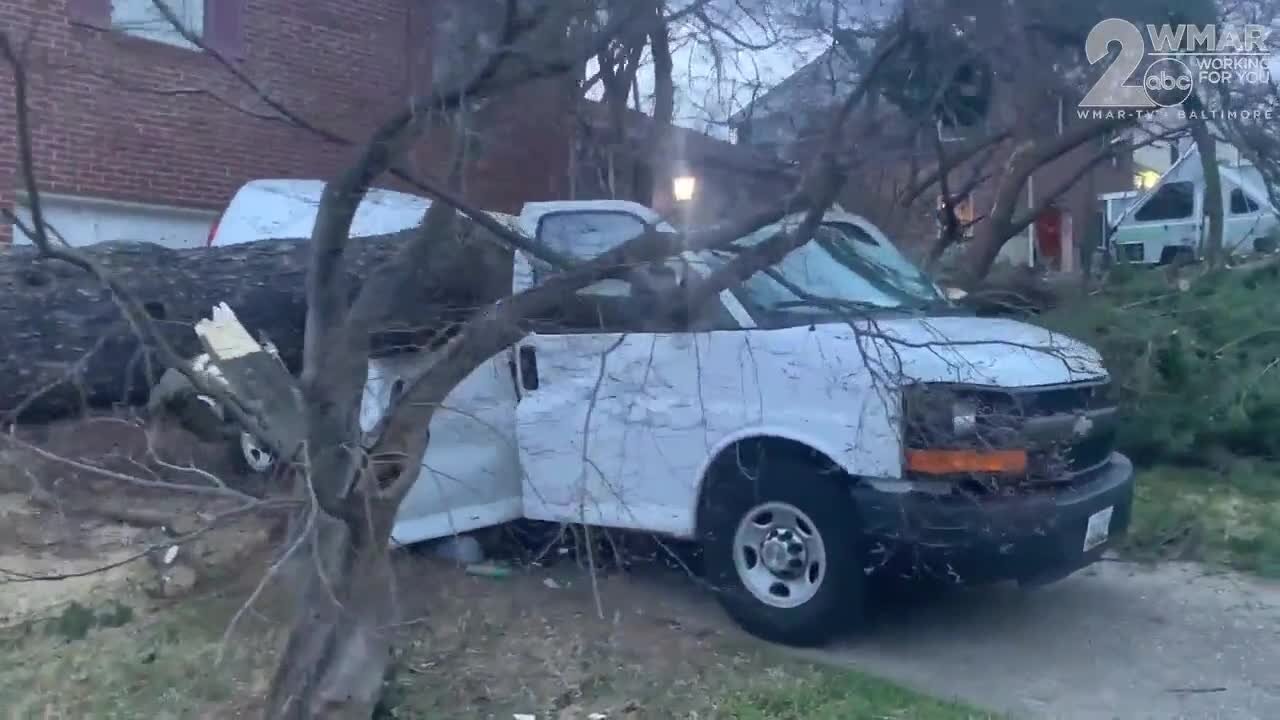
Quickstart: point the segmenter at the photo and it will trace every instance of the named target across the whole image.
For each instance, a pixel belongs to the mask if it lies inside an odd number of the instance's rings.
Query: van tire
[[[248,476],[266,474],[272,472],[275,467],[275,459],[273,454],[257,441],[255,437],[246,431],[240,431],[237,435],[235,440],[229,443],[229,457],[237,473],[243,476]]]
[[[820,646],[862,623],[866,592],[864,541],[846,475],[827,471],[812,461],[792,457],[785,453],[771,457],[762,457],[750,471],[722,464],[700,502],[699,527],[707,578],[728,614],[747,631],[766,640],[794,646]],[[765,552],[752,552],[747,537],[755,537],[761,527],[772,527],[765,534],[782,532],[761,519],[771,519],[770,508],[779,508],[784,518],[791,508],[798,511],[800,531],[782,534],[783,543],[802,539],[806,554],[820,547],[822,565],[818,583],[790,580],[807,588],[795,596],[808,598],[794,607],[778,607],[777,602],[792,602],[793,598],[775,598],[772,604],[761,599],[761,580],[782,591],[788,584],[774,575],[762,575]],[[752,554],[758,567],[753,577],[754,592],[745,585],[741,568],[750,564]],[[811,522],[809,538],[797,538]],[[753,525],[740,537],[739,528]]]
[[[1184,247],[1166,247],[1163,250],[1158,264],[1162,266],[1173,265],[1180,267],[1193,264],[1198,260],[1195,251],[1190,248]]]

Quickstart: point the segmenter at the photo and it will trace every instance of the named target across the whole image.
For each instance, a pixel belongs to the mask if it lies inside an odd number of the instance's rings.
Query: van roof
[[[265,239],[293,239],[310,237],[315,224],[320,200],[327,182],[316,179],[260,179],[248,182],[237,191],[220,219],[211,244],[216,245],[229,245]],[[371,188],[358,208],[352,222],[350,237],[364,237],[398,232],[418,226],[432,201],[420,196],[379,188]],[[517,218],[509,215],[490,212],[491,216],[518,232]]]

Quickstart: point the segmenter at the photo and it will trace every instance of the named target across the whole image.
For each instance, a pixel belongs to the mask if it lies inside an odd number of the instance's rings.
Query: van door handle
[[[540,384],[538,374],[536,353],[534,347],[526,345],[519,348],[519,352],[520,372],[522,380],[522,385],[524,389],[530,391],[537,390]]]

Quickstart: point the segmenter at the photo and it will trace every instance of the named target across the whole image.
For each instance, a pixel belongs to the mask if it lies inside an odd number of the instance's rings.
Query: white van
[[[811,242],[687,317],[660,317],[653,292],[680,292],[684,273],[706,274],[734,252],[687,254],[634,276],[589,287],[522,341],[483,364],[453,391],[430,424],[431,440],[419,479],[402,505],[393,537],[408,544],[523,518],[634,529],[702,543],[707,572],[728,611],[749,630],[767,638],[798,644],[820,643],[857,619],[869,577],[880,573],[935,577],[964,584],[1007,579],[1042,584],[1093,562],[1128,525],[1134,484],[1130,461],[1113,451],[1116,412],[1098,352],[1078,342],[1019,321],[975,318],[960,311],[867,220],[834,210]],[[660,218],[650,208],[624,201],[528,203],[517,218],[520,230],[563,253],[586,257],[624,241]],[[405,358],[373,360],[362,408],[362,425],[371,430],[398,391]],[[547,269],[516,253],[513,290],[531,287]],[[800,221],[797,215],[740,240],[735,248],[750,246]]]
[[[221,246],[267,239],[293,239],[310,237],[325,182],[320,180],[278,179],[263,179],[249,182],[240,188],[210,230],[207,244]],[[430,201],[418,196],[382,189],[370,189],[352,220],[351,237],[364,237],[395,232],[416,226],[422,219]]]
[[[1203,255],[1203,244],[1209,230],[1205,211],[1205,185],[1198,151],[1194,150],[1183,155],[1159,180],[1145,195],[1135,192],[1102,196],[1107,206],[1108,242],[1118,263],[1155,265],[1168,263],[1176,259],[1195,259]],[[1280,232],[1280,219],[1256,170],[1248,166],[1234,167],[1220,165],[1224,216],[1223,248],[1227,256],[1272,251],[1276,234]]]

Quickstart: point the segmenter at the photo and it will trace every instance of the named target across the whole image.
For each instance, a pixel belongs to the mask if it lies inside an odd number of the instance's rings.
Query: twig
[[[319,512],[318,503],[312,502],[307,504],[307,520],[303,528],[281,556],[270,566],[249,596],[241,605],[231,619],[222,636],[215,659],[215,664],[221,664],[225,650],[235,629],[243,617],[256,602],[276,575],[280,573],[284,566],[303,543],[313,532],[315,519]],[[302,456],[307,457],[305,451]]]
[[[1213,353],[1214,357],[1220,355],[1227,350],[1244,343],[1263,337],[1274,334],[1280,334],[1280,327],[1274,327],[1261,330],[1230,341],[1219,348]]]
[[[212,487],[201,485],[190,485],[150,480],[112,470],[71,458],[46,450],[19,438],[11,433],[0,435],[9,445],[34,454],[46,460],[66,465],[75,469],[147,489],[171,491],[218,497],[227,497],[244,501],[259,502],[257,498],[226,486]]]

